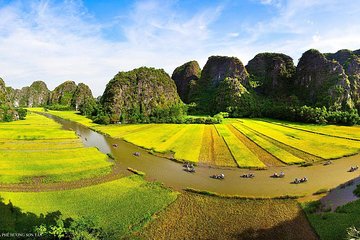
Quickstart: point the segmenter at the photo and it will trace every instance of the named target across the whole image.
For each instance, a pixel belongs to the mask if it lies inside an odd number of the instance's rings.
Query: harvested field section
[[[224,139],[239,167],[245,167],[264,168],[267,166],[261,161],[238,139],[237,138],[226,126],[222,124],[218,124],[217,123],[216,128],[219,133]]]
[[[305,161],[304,160],[300,158],[299,158],[283,149],[268,141],[262,137],[241,124],[237,123],[233,124],[233,125],[236,129],[240,131],[250,139],[268,152],[279,159],[281,161],[287,164],[301,163]]]
[[[237,165],[230,152],[222,137],[218,133],[213,125],[205,125],[202,146],[199,161],[200,162],[212,165],[237,167]]]
[[[230,199],[200,195],[190,193],[186,193],[179,196],[177,200],[164,211],[159,213],[142,231],[136,234],[139,238],[146,239],[208,239],[270,239],[274,240],[281,239],[304,240],[302,239],[313,240],[317,239],[304,214],[301,210],[296,202],[292,200],[252,200]]]
[[[248,136],[243,134],[231,124],[226,125],[236,137],[250,150],[256,155],[258,159],[259,159],[267,166],[283,166],[284,164],[275,157],[268,152],[266,151],[254,142],[249,139]]]

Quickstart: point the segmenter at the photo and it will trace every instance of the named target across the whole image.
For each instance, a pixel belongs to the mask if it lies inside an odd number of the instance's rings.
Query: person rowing
[[[222,172],[222,174],[216,175],[212,175],[209,177],[216,179],[220,179],[221,180],[225,178],[225,176]]]
[[[249,174],[244,174],[240,177],[245,178],[252,178],[256,176],[252,173],[247,173]]]
[[[351,166],[350,170],[349,171],[349,172],[353,172],[357,170],[358,170],[358,165],[354,166]]]

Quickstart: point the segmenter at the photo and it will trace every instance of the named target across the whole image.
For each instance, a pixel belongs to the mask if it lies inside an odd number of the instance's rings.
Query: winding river
[[[48,117],[54,120],[62,125],[63,129],[72,130],[76,132],[82,140],[85,146],[92,147],[96,147],[103,153],[110,153],[115,157],[113,171],[109,176],[91,180],[84,180],[79,182],[79,184],[74,183],[48,184],[47,191],[80,187],[108,181],[132,174],[126,169],[129,167],[146,173],[145,178],[150,181],[158,181],[163,183],[168,187],[178,190],[190,188],[215,192],[222,194],[246,196],[247,197],[274,197],[288,195],[311,195],[315,192],[321,189],[335,189],[329,194],[326,200],[333,207],[357,198],[352,195],[352,190],[355,186],[355,183],[349,187],[341,188],[335,188],[345,182],[349,181],[358,177],[360,171],[350,172],[346,171],[353,165],[360,165],[360,154],[335,160],[334,159],[333,164],[325,166],[320,163],[313,166],[305,167],[295,166],[271,167],[266,170],[251,171],[246,169],[232,168],[222,168],[207,166],[200,166],[196,167],[196,173],[189,173],[183,170],[182,164],[170,160],[165,158],[153,155],[143,149],[122,140],[103,135],[88,128],[80,124],[48,114],[44,114]],[[309,182],[298,184],[290,184],[294,179],[304,177],[308,178]],[[282,171],[286,174],[284,178],[270,178],[271,174]],[[221,173],[225,174],[225,179],[221,180],[213,179],[208,176]],[[247,179],[239,176],[251,172],[255,173],[255,178]],[[7,186],[1,185],[0,189],[11,191],[13,186]],[[138,158],[132,154],[139,151],[141,154]],[[333,198],[331,195],[332,192],[336,193]],[[41,191],[41,186],[36,190]],[[117,147],[112,146],[117,143]],[[54,186],[53,190],[50,185]],[[360,182],[356,179],[356,183]]]

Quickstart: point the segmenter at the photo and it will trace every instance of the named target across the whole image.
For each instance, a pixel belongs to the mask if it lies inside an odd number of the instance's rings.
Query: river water
[[[348,188],[335,188],[341,184],[358,177],[360,171],[350,172],[346,171],[353,165],[360,165],[360,154],[339,159],[333,161],[333,164],[325,166],[321,164],[307,167],[294,166],[272,167],[266,170],[259,170],[255,171],[251,170],[235,168],[216,168],[209,166],[202,166],[196,167],[196,173],[189,173],[183,170],[182,164],[165,158],[153,155],[143,149],[119,139],[113,138],[96,132],[80,124],[47,114],[46,115],[62,125],[64,129],[75,131],[82,140],[86,147],[96,147],[105,154],[110,153],[115,157],[114,161],[120,174],[125,176],[131,174],[126,168],[130,167],[146,173],[145,178],[150,181],[159,181],[165,184],[165,186],[178,190],[184,189],[188,187],[203,190],[211,191],[223,194],[238,195],[249,197],[273,197],[287,195],[310,195],[321,189],[334,189],[325,200],[333,206],[338,205],[350,199],[354,200],[357,198],[351,195],[352,190]],[[304,177],[309,178],[308,182],[300,184],[290,184],[294,179]],[[281,171],[285,172],[285,178],[271,178],[270,175]],[[225,179],[221,180],[213,179],[208,176],[221,173],[225,174]],[[254,173],[255,177],[251,179],[240,178],[241,175],[250,172]],[[137,157],[132,154],[139,151],[141,155]],[[117,143],[117,147],[112,146]]]

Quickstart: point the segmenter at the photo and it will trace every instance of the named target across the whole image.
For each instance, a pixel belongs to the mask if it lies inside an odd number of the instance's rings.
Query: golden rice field
[[[297,164],[337,158],[360,153],[360,145],[360,126],[351,127],[327,125],[327,126],[299,124],[277,121],[273,123],[268,120],[254,119],[227,119],[223,124],[213,125],[191,124],[122,124],[104,126],[95,124],[88,119],[74,112],[67,112],[49,111],[51,114],[80,123],[116,138],[120,138],[139,146],[161,153],[173,153],[175,159],[199,163],[222,166],[264,168],[268,166],[277,166],[285,164]]]
[[[275,120],[268,120],[272,123],[277,124],[291,128],[295,128],[295,129],[308,131],[319,134],[323,134],[337,137],[355,139],[360,140],[360,126],[348,126],[326,125],[322,125],[299,123],[292,123],[283,121]]]
[[[265,167],[265,164],[254,155],[250,150],[250,149],[245,146],[230,130],[226,125],[222,124],[218,124],[217,123],[216,128],[221,136],[223,137],[235,160],[239,167]]]
[[[107,156],[99,151],[95,148],[85,148],[80,139],[71,131],[63,130],[59,124],[48,118],[34,113],[28,113],[27,119],[8,123],[0,123],[0,183],[14,183],[38,181],[45,182],[51,182],[70,181],[110,173],[112,164],[106,160],[108,160]]]
[[[277,146],[258,135],[254,132],[247,128],[243,125],[236,123],[232,125],[250,139],[261,147],[268,152],[277,158],[281,161],[287,164],[301,163],[305,161],[304,160],[300,158],[295,156],[283,149]]]
[[[307,132],[301,130],[291,129],[286,127],[271,123],[257,120],[247,119],[242,119],[240,123],[263,134],[271,138],[290,146],[292,146],[300,150],[314,155],[326,159],[332,159],[339,158],[343,156],[355,154],[360,151],[360,142],[352,140],[344,139],[328,136]]]

